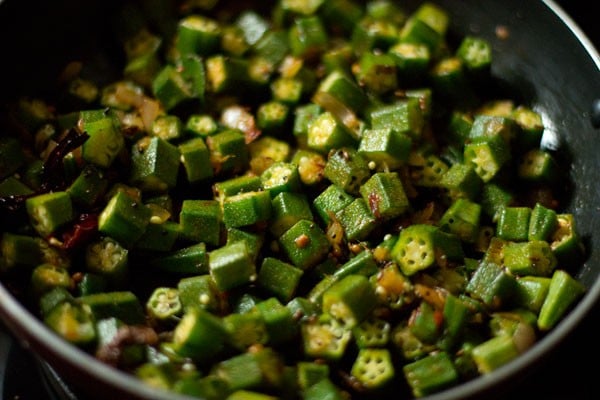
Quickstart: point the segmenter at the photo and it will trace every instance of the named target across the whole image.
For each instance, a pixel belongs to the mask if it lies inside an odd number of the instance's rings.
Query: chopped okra
[[[574,271],[587,257],[586,241],[565,201],[567,163],[543,145],[544,120],[531,103],[480,91],[491,86],[496,44],[476,34],[460,38],[453,35],[449,12],[430,0],[418,3],[389,0],[275,0],[271,7],[256,1],[185,0],[169,14],[144,16],[109,40],[109,47],[122,50],[113,67],[121,76],[71,76],[60,101],[26,96],[15,100],[0,139],[0,278],[18,291],[33,313],[61,338],[150,386],[208,400],[415,398],[434,394],[492,372],[520,356],[561,322],[587,291]],[[107,69],[91,60],[82,62],[90,71]]]

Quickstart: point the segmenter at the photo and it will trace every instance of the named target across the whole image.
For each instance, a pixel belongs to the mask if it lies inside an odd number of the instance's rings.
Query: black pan
[[[518,359],[488,375],[427,398],[427,400],[441,400],[498,397],[547,359],[598,306],[600,293],[600,187],[597,180],[600,163],[598,137],[600,133],[600,57],[590,41],[554,1],[512,0],[439,0],[439,4],[451,12],[451,33],[459,37],[472,32],[492,41],[494,53],[493,73],[501,87],[542,114],[546,128],[543,144],[559,152],[569,164],[573,188],[566,210],[574,214],[588,250],[586,262],[574,275],[588,288],[587,294],[556,328]],[[120,1],[90,1],[0,0],[0,49],[2,68],[0,79],[0,98],[9,98],[19,93],[47,93],[53,86],[55,78],[67,59],[75,55],[95,59],[111,52],[110,45],[106,45],[109,16]],[[177,400],[186,398],[148,388],[135,379],[107,366],[58,338],[30,313],[0,283],[0,317],[19,341],[38,355],[69,384],[91,399],[162,399]],[[496,34],[497,27],[506,28],[509,36],[501,41]],[[114,71],[103,71],[108,82]],[[598,348],[597,343],[592,343],[590,349]]]

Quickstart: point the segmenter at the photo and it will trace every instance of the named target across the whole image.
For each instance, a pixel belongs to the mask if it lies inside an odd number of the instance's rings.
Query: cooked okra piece
[[[397,172],[377,172],[370,177],[360,188],[360,192],[364,201],[365,201],[374,217],[379,220],[386,220],[400,216],[409,208],[410,204],[405,192],[400,176]]]
[[[519,132],[516,138],[516,146],[518,150],[526,151],[533,148],[538,148],[543,135],[544,127],[542,118],[540,114],[525,106],[519,105],[511,112],[511,118],[514,119],[516,123],[520,128]]]
[[[79,296],[85,296],[91,294],[103,292],[109,290],[109,284],[107,278],[99,274],[86,272],[76,283],[76,290]]]
[[[578,299],[582,297],[586,290],[584,286],[567,272],[561,269],[556,269],[553,274],[549,285],[548,292],[539,312],[539,316],[537,322],[537,327],[543,331],[547,331],[555,326],[564,316]]]
[[[195,184],[213,176],[213,171],[210,158],[210,153],[207,146],[202,138],[192,138],[178,145],[180,156],[180,160],[183,165],[187,179],[190,184]]]
[[[430,68],[428,76],[430,82],[433,89],[438,96],[446,102],[453,105],[458,108],[469,108],[473,107],[475,100],[475,96],[473,88],[469,84],[464,65],[462,59],[456,56],[449,55],[441,58],[434,62],[433,66]]]
[[[289,143],[283,140],[278,139],[272,136],[267,135],[263,135],[248,145],[249,149],[250,162],[250,177],[252,174],[260,176],[270,165],[276,162],[283,162],[288,160],[291,154],[291,147]]]
[[[152,92],[156,98],[165,109],[166,111],[170,111],[180,104],[192,98],[194,95],[188,83],[181,73],[175,66],[169,64],[164,66],[154,78],[152,81]]]
[[[435,235],[437,228],[431,225],[419,224],[414,224],[402,230],[398,239],[391,252],[391,255],[405,275],[409,276],[429,267],[435,263],[435,244],[436,240]]]
[[[118,155],[125,148],[125,140],[117,125],[118,123],[113,115],[107,114],[105,110],[91,110],[80,112],[80,119],[77,125],[89,136],[82,146],[82,156],[84,160],[103,168],[107,168],[111,165]]]
[[[390,323],[386,320],[375,317],[371,317],[352,328],[352,334],[357,346],[361,349],[386,347],[390,339],[391,327]]]
[[[181,19],[178,24],[177,28],[176,47],[181,55],[192,54],[208,55],[216,51],[220,44],[221,27],[217,21],[198,14],[192,14]]]
[[[79,345],[86,345],[92,343],[96,338],[96,330],[93,316],[80,304],[76,302],[65,301],[51,309],[44,319],[44,323],[52,330],[69,342]]]
[[[256,279],[256,268],[254,262],[248,250],[245,242],[241,241],[230,244],[216,249],[210,252],[209,257],[209,271],[217,287],[221,291],[227,291],[234,288],[248,283]]]
[[[228,93],[239,90],[250,84],[251,79],[248,73],[249,65],[248,61],[239,57],[229,57],[219,54],[210,56],[206,60],[206,77],[208,86],[206,90],[215,93]]]
[[[474,347],[472,351],[472,356],[480,373],[484,374],[489,373],[517,357],[519,353],[512,337],[507,335],[494,337]]]
[[[440,219],[439,224],[442,230],[451,232],[456,235],[462,240],[469,243],[475,242],[480,228],[481,216],[481,206],[477,203],[471,201],[465,198],[459,198],[453,202]]]
[[[285,306],[275,297],[271,297],[256,304],[256,308],[265,324],[268,336],[268,343],[275,346],[289,341],[297,332],[297,326],[294,320],[294,317],[289,308]]]
[[[173,323],[179,320],[179,318],[183,313],[183,308],[182,303],[179,297],[179,292],[177,288],[163,287],[158,287],[154,289],[146,303],[146,310],[153,321],[160,323]]]
[[[399,34],[397,25],[388,19],[376,18],[369,15],[364,15],[355,26],[350,37],[350,41],[355,53],[359,55],[378,50],[384,52],[393,44],[397,42]]]
[[[270,349],[264,349],[258,352],[248,352],[236,355],[220,362],[213,367],[211,373],[221,378],[227,382],[230,391],[235,392],[239,390],[263,387],[275,384],[271,379],[280,379],[281,371],[272,371],[276,368],[281,368],[281,362]],[[269,372],[275,374],[275,376],[269,376]],[[267,365],[270,361],[273,365]]]
[[[276,258],[270,257],[265,257],[262,263],[258,274],[257,281],[258,286],[269,293],[275,296],[280,300],[284,302],[289,302],[295,294],[301,278],[303,274],[303,270],[293,266]]]
[[[139,324],[144,324],[145,320],[145,316],[144,309],[137,296],[132,291],[118,291],[114,292],[107,292],[97,293],[79,297],[76,299],[88,307],[96,320],[113,317],[118,319],[125,323],[134,325]]]
[[[117,241],[122,245],[127,248],[131,247],[144,233],[149,222],[151,212],[146,206],[134,200],[122,191],[117,191],[110,199],[107,204],[98,217],[98,230]]]
[[[365,158],[361,155],[352,147],[342,147],[335,151],[331,152],[328,156],[327,162],[323,171],[326,178],[347,192],[354,195],[358,195],[360,188],[370,177],[371,171]]]
[[[312,361],[301,361],[296,364],[297,372],[297,379],[300,389],[306,389],[317,383],[323,379],[329,379],[330,368],[327,364],[319,363]]]
[[[223,351],[226,346],[227,335],[221,319],[207,311],[198,307],[188,307],[173,332],[173,343],[175,352],[182,356],[187,357],[200,362],[207,362]]]
[[[416,360],[421,359],[439,348],[434,344],[427,344],[422,342],[414,335],[409,327],[403,322],[394,327],[391,338],[395,347],[406,360]]]
[[[154,223],[151,218],[151,223],[148,224],[144,233],[136,243],[134,244],[135,248],[157,252],[166,252],[172,249],[180,235],[181,227],[179,223],[169,220],[159,223]]]
[[[297,165],[289,162],[279,161],[273,163],[267,168],[263,172],[260,176],[262,184],[262,188],[270,193],[273,198],[282,192],[294,192],[299,191],[301,187],[301,183]]]
[[[466,163],[472,163],[475,167],[477,174],[481,177],[484,182],[489,182],[492,178],[496,176],[505,163],[510,159],[510,150],[504,138],[499,134],[488,136],[480,136],[473,138],[471,142],[466,144],[464,150],[464,158]]]
[[[314,318],[304,321],[301,326],[301,330],[304,353],[308,356],[314,358],[322,358],[328,360],[338,360],[342,358],[351,340],[351,331],[343,326],[338,320],[327,314],[321,314],[318,318]]]
[[[66,190],[75,204],[80,206],[91,207],[97,204],[107,189],[109,184],[104,172],[92,164],[88,164],[83,169],[79,175]]]
[[[288,42],[290,49],[292,55],[300,58],[311,59],[323,52],[327,45],[328,37],[327,31],[324,26],[319,16],[315,15],[303,16],[295,18],[288,32]]]
[[[291,162],[298,166],[298,170],[302,183],[309,186],[313,186],[321,182],[324,178],[324,169],[326,165],[326,161],[325,156],[315,151],[306,149],[298,149],[293,156]]]
[[[169,114],[165,114],[163,115],[159,115],[153,122],[149,132],[150,136],[159,137],[164,140],[168,141],[172,141],[181,138],[183,131],[183,124],[181,120],[177,115]]]
[[[287,113],[290,107],[294,105],[299,104],[302,99],[304,93],[303,82],[297,77],[287,77],[284,76],[277,78],[271,83],[270,87],[272,94],[273,101],[277,104],[281,105],[286,111],[286,121],[287,119]]]
[[[377,302],[373,287],[370,283],[368,278],[362,275],[351,274],[345,277],[336,282],[323,293],[322,308],[323,312],[330,315],[341,323],[344,328],[351,329],[365,319],[375,306]]]
[[[220,243],[220,232],[223,219],[221,207],[216,200],[199,200],[185,199],[182,204],[179,216],[179,222],[181,226],[181,235],[184,239],[192,241],[201,242],[215,246]]]
[[[178,148],[174,145],[159,137],[155,137],[149,138],[147,137],[140,140],[132,146],[131,158],[132,160],[130,182],[144,191],[155,192],[164,192],[176,185],[178,175],[180,160],[180,154]]]
[[[310,220],[300,220],[281,235],[278,241],[286,255],[293,265],[303,270],[311,268],[324,259],[329,251],[330,245],[325,234],[319,226],[314,222]]]
[[[148,385],[159,390],[170,390],[176,379],[176,372],[173,364],[168,363],[156,364],[147,362],[138,366],[134,371],[136,378]]]
[[[517,278],[516,304],[538,314],[547,295],[551,279],[550,277],[528,276]]]
[[[364,129],[357,151],[367,159],[376,163],[377,167],[382,168],[397,169],[407,161],[412,145],[412,140],[410,136],[402,133],[391,127],[386,128],[370,129]]]
[[[213,185],[213,191],[217,200],[222,203],[226,197],[245,193],[258,191],[262,189],[262,184],[260,176],[250,175],[244,175],[232,178],[217,182]]]
[[[271,217],[271,196],[269,190],[261,191],[249,192],[231,196],[225,198],[223,202],[223,222],[226,227],[240,227],[247,226],[266,221]]]
[[[558,261],[561,266],[572,265],[580,261],[585,252],[585,248],[576,226],[574,215],[569,213],[561,213],[557,215],[558,224],[556,229],[551,236],[550,241],[552,249]]]
[[[263,58],[268,62],[275,66],[281,63],[285,57],[289,54],[289,47],[287,33],[283,30],[267,30],[262,36],[254,45],[252,48],[257,55]]]
[[[516,290],[516,280],[513,276],[508,274],[504,269],[495,263],[482,261],[479,265],[466,286],[466,292],[475,298],[480,300],[488,307],[492,309],[498,309],[509,303]]]
[[[421,301],[418,307],[414,309],[409,321],[408,326],[414,336],[422,342],[430,344],[435,342],[441,333],[442,324],[443,318],[441,318],[441,311],[435,309],[432,305],[425,301]]]
[[[196,244],[185,247],[172,251],[160,256],[154,257],[148,262],[150,266],[171,274],[184,275],[195,275],[208,273],[208,254],[205,243],[201,242]]]
[[[46,193],[27,198],[25,205],[30,222],[39,235],[45,238],[61,227],[72,221],[74,213],[71,199],[67,191],[59,191],[55,192]]]
[[[246,351],[250,346],[257,345],[266,345],[269,339],[266,324],[261,314],[255,310],[242,313],[232,313],[227,315],[222,318],[223,325],[227,334],[227,340],[229,345],[239,351]]]
[[[307,137],[310,124],[319,116],[323,113],[322,109],[318,104],[312,103],[298,105],[294,108],[293,115],[294,113],[293,122],[293,127],[292,131],[295,137],[304,142],[306,142]]]
[[[292,226],[297,222],[303,219],[308,220],[312,220],[313,216],[310,205],[305,195],[300,193],[285,192],[281,192],[272,199],[272,213],[269,228],[270,232],[276,237],[279,237]]]
[[[211,161],[216,174],[223,172],[238,172],[244,169],[247,165],[249,158],[248,149],[246,145],[244,135],[241,131],[234,129],[229,129],[213,135],[207,138],[207,145],[211,152]]]
[[[334,276],[340,279],[344,278],[349,275],[356,275],[356,274],[368,277],[378,272],[378,267],[372,252],[367,249],[365,249],[355,256],[351,258],[333,272]]]
[[[536,203],[531,212],[529,223],[528,235],[527,239],[531,241],[534,240],[542,240],[549,241],[551,235],[556,229],[558,222],[556,211],[550,208],[545,207],[540,203]]]
[[[344,231],[345,238],[349,241],[362,240],[366,238],[376,227],[377,218],[373,214],[369,207],[370,205],[362,198],[356,198],[346,207],[341,210],[336,216]]]
[[[364,348],[359,350],[358,354],[351,368],[351,375],[358,380],[359,383],[368,390],[379,389],[383,387],[395,376],[395,372],[390,353],[388,349],[382,348],[378,349],[372,348]]]
[[[336,214],[351,204],[354,199],[351,195],[347,193],[340,187],[334,184],[330,184],[327,188],[317,195],[313,201],[313,206],[321,219],[325,224],[329,224],[331,220],[331,216]]]
[[[456,383],[459,378],[458,373],[448,353],[443,352],[433,353],[411,363],[405,365],[403,368],[404,375],[413,393],[417,397],[422,397],[442,390]]]
[[[74,297],[67,288],[58,286],[43,294],[39,299],[39,311],[42,318],[46,318],[52,310],[59,305],[65,302],[74,302]]]
[[[256,260],[259,254],[264,243],[265,237],[265,233],[258,231],[259,232],[254,232],[249,229],[235,228],[231,227],[226,230],[227,236],[225,245],[231,244],[235,242],[241,241],[246,243],[249,252],[252,258]]]
[[[529,207],[505,207],[500,212],[498,218],[496,230],[496,235],[502,239],[514,241],[525,241],[528,239],[531,210]]]
[[[481,202],[482,210],[496,223],[501,211],[506,207],[512,204],[515,196],[512,191],[500,184],[493,182],[488,182],[483,184],[481,195]]]
[[[448,196],[453,200],[460,198],[465,198],[472,201],[476,201],[479,197],[483,186],[483,182],[479,175],[475,171],[474,165],[457,163],[450,166],[450,167],[443,175],[440,181],[441,186],[448,190]]]
[[[57,287],[62,287],[66,289],[72,289],[74,285],[74,282],[70,275],[68,270],[65,268],[51,264],[43,263],[34,268],[31,275],[31,287],[33,294],[39,298],[41,296],[47,292]]]
[[[217,132],[218,128],[218,124],[212,116],[207,114],[191,114],[188,118],[185,123],[184,128],[185,133],[190,134],[193,136],[199,136],[204,138],[213,134]]]
[[[256,112],[256,123],[258,128],[261,129],[264,134],[276,134],[282,131],[288,121],[289,113],[289,106],[285,104],[280,100],[274,100],[263,103],[259,106]]]
[[[385,54],[367,52],[362,54],[358,62],[358,66],[355,77],[358,83],[368,91],[378,95],[386,94],[396,89],[398,85],[395,59],[387,54]]]
[[[486,40],[480,37],[470,36],[465,36],[456,51],[456,55],[460,58],[469,74],[476,78],[480,79],[486,76],[490,70],[492,62],[492,51],[490,43]]]
[[[532,149],[524,154],[518,166],[518,177],[528,182],[543,183],[551,184],[557,181],[557,177],[559,176],[559,166],[553,156],[547,151],[539,149]]]
[[[295,321],[299,322],[303,322],[314,317],[318,316],[320,313],[320,307],[315,303],[304,297],[296,296],[285,305],[290,311]]]
[[[19,179],[13,176],[9,176],[0,182],[0,197],[27,195],[33,194],[33,190]]]
[[[319,152],[326,155],[331,149],[347,146],[351,146],[355,144],[355,140],[347,127],[341,122],[337,120],[331,112],[325,111],[311,121],[308,127],[307,134],[307,146],[311,149]]]
[[[394,61],[397,69],[398,80],[401,86],[411,82],[422,82],[426,76],[431,60],[431,53],[428,46],[422,43],[400,41],[389,48],[388,53]]]
[[[421,136],[424,123],[423,113],[420,107],[418,99],[413,98],[396,100],[394,103],[381,105],[377,106],[369,111],[368,118],[372,129],[384,129],[389,128],[401,133],[406,134],[414,140],[419,140]]]
[[[128,255],[129,251],[121,245],[115,240],[110,237],[103,237],[87,245],[85,251],[85,266],[88,271],[99,275],[105,277],[110,284],[117,286],[123,285],[128,274]]]
[[[202,275],[193,276],[180,279],[177,285],[178,295],[184,310],[193,307],[198,307],[213,312],[219,311],[221,308],[221,302],[220,293],[210,275],[208,274],[200,274]]]
[[[471,313],[469,306],[458,297],[450,293],[445,298],[443,313],[443,332],[440,345],[444,350],[451,351],[458,342],[464,331]]]
[[[535,240],[521,243],[509,242],[504,248],[504,264],[512,274],[519,276],[528,275],[547,277],[551,276],[557,264],[557,260],[548,242],[540,240]]]
[[[336,110],[343,108],[347,109],[356,114],[360,114],[369,101],[365,93],[352,78],[337,70],[332,72],[323,79],[319,85],[313,101],[324,109],[336,115]],[[346,127],[349,124],[345,123]]]
[[[375,275],[370,278],[374,285],[379,304],[386,306],[394,310],[400,309],[404,306],[412,301],[414,296],[413,285],[407,276],[402,274],[395,263],[389,263],[384,267]]]
[[[8,271],[14,268],[25,267],[32,268],[42,263],[43,258],[41,246],[40,242],[41,238],[25,235],[15,234],[7,232],[3,232],[0,244],[0,253],[1,255],[0,270]]]

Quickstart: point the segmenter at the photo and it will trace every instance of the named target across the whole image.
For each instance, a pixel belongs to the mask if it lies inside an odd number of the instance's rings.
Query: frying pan
[[[436,0],[451,13],[451,35],[461,36],[473,33],[488,39],[493,44],[494,60],[492,72],[501,87],[507,88],[512,97],[532,107],[543,116],[545,127],[543,145],[558,152],[568,165],[573,187],[565,209],[574,214],[588,251],[586,261],[573,275],[588,288],[587,293],[568,315],[546,336],[519,358],[488,375],[426,398],[430,400],[468,399],[498,397],[513,382],[536,368],[567,339],[570,334],[598,307],[600,291],[600,187],[596,181],[600,167],[599,146],[597,138],[600,133],[600,57],[590,42],[566,13],[553,0],[535,1],[509,0]],[[9,99],[20,93],[44,95],[52,90],[54,80],[66,61],[75,58],[96,60],[115,51],[108,40],[109,19],[120,1],[92,1],[0,0],[0,48],[3,72],[0,76],[0,98]],[[188,398],[149,388],[130,376],[105,365],[55,336],[15,298],[5,286],[0,283],[0,317],[20,343],[38,355],[49,368],[90,399],[141,399],[182,400]],[[108,82],[117,73],[108,67],[101,72]],[[496,34],[498,26],[506,30],[508,36],[501,39]]]

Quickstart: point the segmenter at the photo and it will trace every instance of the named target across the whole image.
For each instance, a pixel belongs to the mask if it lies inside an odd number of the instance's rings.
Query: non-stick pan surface
[[[483,36],[493,44],[494,54],[493,74],[501,87],[542,114],[546,128],[543,143],[560,154],[568,163],[573,186],[566,210],[574,214],[588,250],[586,262],[574,275],[588,288],[588,292],[576,307],[555,329],[521,357],[491,374],[427,398],[432,400],[500,397],[504,390],[520,380],[546,359],[585,318],[598,303],[600,294],[600,187],[597,180],[600,163],[598,137],[600,131],[592,125],[592,108],[595,100],[600,97],[600,57],[589,41],[567,15],[553,1],[491,0],[438,0],[451,14],[451,32],[458,37],[470,33]],[[120,1],[79,1],[5,0],[0,3],[0,51],[3,66],[0,78],[0,99],[10,98],[19,93],[47,93],[65,61],[77,56],[98,59],[114,50],[106,41],[110,14]],[[176,400],[184,397],[158,392],[143,385],[136,380],[99,362],[55,336],[17,301],[4,286],[0,284],[0,316],[18,339],[48,362],[63,378],[91,398],[162,399]],[[108,82],[115,71],[108,68],[103,72]],[[509,34],[503,38],[498,37],[499,29]]]

